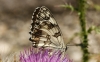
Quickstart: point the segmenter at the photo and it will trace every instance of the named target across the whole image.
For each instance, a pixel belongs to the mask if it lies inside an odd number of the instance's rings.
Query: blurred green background
[[[31,21],[33,12],[36,7],[41,6],[45,6],[49,8],[53,14],[60,27],[64,38],[65,44],[69,43],[70,42],[72,44],[79,44],[80,42],[79,36],[72,37],[76,34],[75,33],[81,32],[80,31],[80,26],[77,12],[73,11],[70,10],[70,9],[59,7],[59,5],[69,4],[75,7],[78,7],[77,0],[0,0],[0,55],[3,57],[5,57],[13,53],[18,51],[23,50],[32,46],[31,42],[29,40],[30,35],[29,34]],[[88,7],[86,12],[87,28],[88,28],[93,25],[98,26],[99,28],[100,24],[100,0],[87,0],[87,7]],[[88,49],[91,54],[91,58],[90,62],[100,62],[100,33],[97,33],[93,31],[89,36],[89,45]],[[82,56],[82,52],[80,47],[78,46],[69,46],[67,52],[67,53],[71,59],[73,59],[74,62],[81,62]],[[73,39],[70,38],[74,37],[73,38]]]

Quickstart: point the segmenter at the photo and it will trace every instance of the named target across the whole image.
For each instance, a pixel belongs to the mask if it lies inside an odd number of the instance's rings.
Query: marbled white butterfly
[[[54,48],[64,50],[66,50],[66,48],[63,40],[61,31],[57,23],[51,13],[47,7],[43,6],[41,7],[36,8],[34,12],[32,17],[31,30],[29,33],[31,34],[30,41],[32,42],[33,46],[33,47],[38,48],[36,47],[50,48]]]

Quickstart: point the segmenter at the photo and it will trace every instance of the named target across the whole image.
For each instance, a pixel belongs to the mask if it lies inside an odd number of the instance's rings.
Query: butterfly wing
[[[63,40],[61,31],[57,23],[52,15],[49,10],[49,9],[44,6],[40,7],[36,8],[36,9],[33,14],[32,18],[31,29],[30,33],[31,35],[30,40],[33,44],[33,47],[42,47],[57,48],[65,48],[64,41]]]

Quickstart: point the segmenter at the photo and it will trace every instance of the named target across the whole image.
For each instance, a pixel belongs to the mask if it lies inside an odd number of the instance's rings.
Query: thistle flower
[[[52,52],[52,53],[50,52],[50,49],[42,49],[40,48],[40,49],[37,49],[37,50],[33,48],[32,49],[26,50],[23,53],[21,53],[21,55],[20,55],[20,62],[73,62],[67,56],[62,57],[63,55],[62,52],[59,51],[54,51],[54,52]],[[51,53],[51,54],[50,54]]]

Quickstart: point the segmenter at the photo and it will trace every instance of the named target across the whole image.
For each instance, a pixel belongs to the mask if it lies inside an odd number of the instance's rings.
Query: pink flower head
[[[55,51],[55,52],[50,52],[50,49],[41,49],[41,48],[39,49],[38,47],[37,50],[33,48],[28,50],[25,50],[24,53],[21,53],[21,55],[20,55],[20,62],[73,62],[66,56],[65,57],[62,57],[63,55],[62,52],[59,51]],[[37,51],[38,50],[38,51]],[[51,53],[51,54],[50,54]]]

